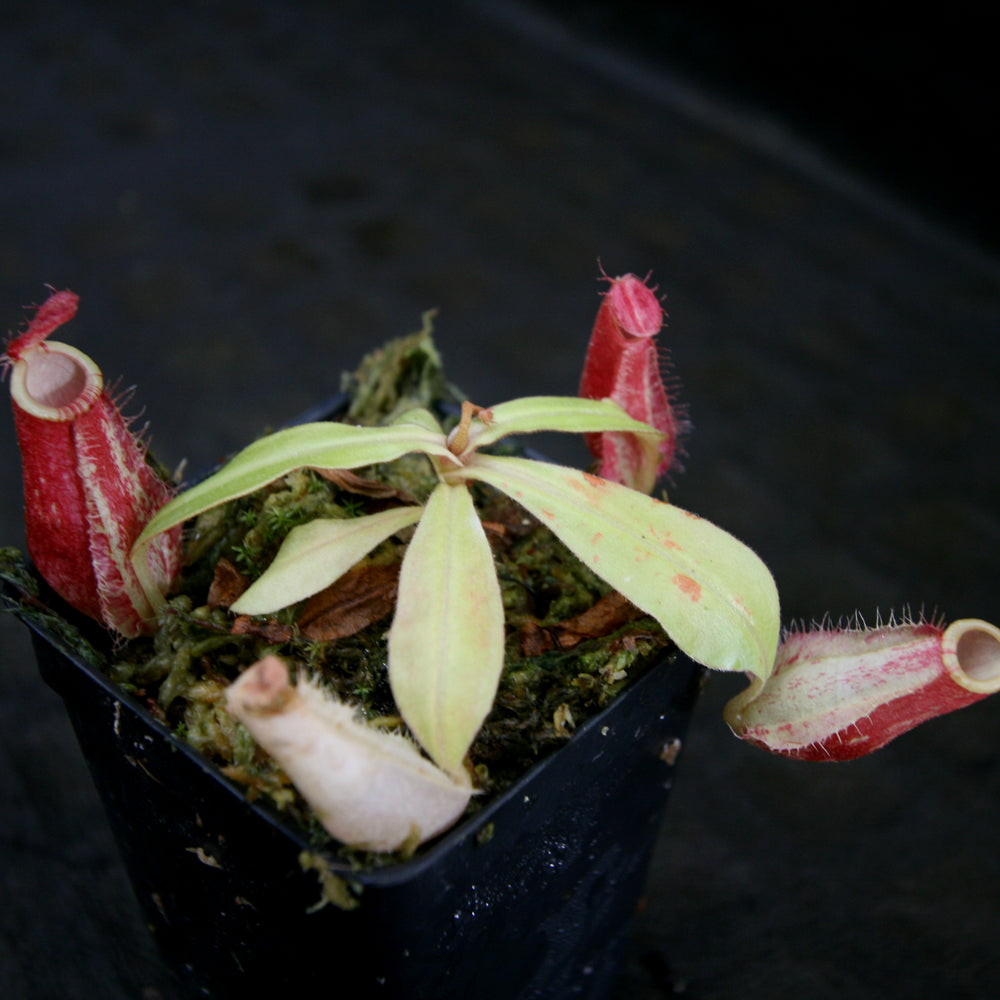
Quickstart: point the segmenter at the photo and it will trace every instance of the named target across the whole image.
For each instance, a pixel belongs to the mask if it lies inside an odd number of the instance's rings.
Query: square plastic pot
[[[157,721],[149,711],[35,622],[28,621],[42,677],[62,698],[105,808],[136,894],[164,956],[192,997],[227,998],[274,988],[284,997],[327,995],[405,1000],[559,1000],[606,997],[613,986],[673,778],[677,755],[700,685],[701,669],[678,653],[666,658],[503,794],[406,863],[356,872],[333,852],[324,856],[331,870],[351,883],[359,897],[356,909],[314,908],[322,896],[317,873],[301,868],[299,854],[310,847],[300,830],[266,807],[246,801],[244,790]]]
[[[139,700],[125,693],[36,619],[26,614],[41,675],[62,698],[102,800],[135,893],[165,959],[191,997],[229,998],[274,990],[283,998],[325,997],[397,1000],[599,1000],[612,990],[670,790],[679,751],[700,685],[702,669],[681,654],[671,653],[509,789],[405,863],[359,871],[333,852],[316,852],[332,873],[346,881],[359,904],[351,910],[323,904],[317,871],[303,869],[299,854],[312,849],[303,832],[265,804],[247,802],[244,789],[160,723]],[[337,397],[304,414],[299,421],[330,419],[344,406],[344,397]],[[61,615],[106,643],[104,633],[53,599]]]

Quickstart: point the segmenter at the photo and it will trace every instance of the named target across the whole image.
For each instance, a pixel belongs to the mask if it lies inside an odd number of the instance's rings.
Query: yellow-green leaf
[[[232,605],[231,610],[238,614],[266,614],[291,605],[324,589],[345,573],[377,545],[401,529],[413,524],[420,518],[423,508],[413,505],[388,509],[372,515],[342,519],[321,518],[299,526],[290,531],[270,566]]]
[[[519,502],[560,538],[584,563],[637,606],[656,618],[679,647],[696,661],[714,669],[750,672],[765,679],[772,670],[780,627],[777,589],[767,567],[744,543],[702,518],[623,486],[561,466],[520,458],[488,456],[478,453],[467,461],[462,476],[487,482]]]
[[[582,433],[594,433],[606,431],[626,431],[637,435],[643,443],[647,443],[654,458],[658,453],[658,443],[665,436],[651,426],[631,417],[613,400],[594,400],[571,397],[538,396],[521,398],[496,405],[477,417],[473,422],[464,454],[468,454],[480,447],[494,443],[505,436],[547,431]]]
[[[217,472],[176,497],[157,512],[137,539],[132,550],[132,561],[143,588],[154,607],[162,606],[164,602],[146,568],[145,550],[153,537],[213,507],[250,493],[298,468],[354,468],[392,460],[413,451],[451,458],[440,428],[436,430],[415,418],[384,427],[360,427],[333,422],[319,422],[296,425],[259,439],[238,453]]]
[[[415,407],[400,414],[391,422],[391,426],[399,426],[412,425],[429,431],[433,434],[442,434],[440,423],[430,411],[421,407]]]
[[[397,607],[389,636],[389,674],[396,705],[420,743],[439,766],[454,775],[461,775],[463,758],[493,703],[504,661],[504,612],[491,550],[466,485],[441,483],[433,490],[404,558],[399,581]]]

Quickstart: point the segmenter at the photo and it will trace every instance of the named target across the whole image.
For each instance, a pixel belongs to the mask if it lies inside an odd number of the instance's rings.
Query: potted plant
[[[702,667],[747,672],[752,685],[726,709],[736,733],[782,753],[829,758],[866,752],[920,720],[1000,688],[1000,631],[983,622],[915,623],[869,632],[799,632],[779,646],[778,596],[768,570],[748,548],[714,525],[649,494],[673,461],[683,425],[662,383],[654,345],[663,310],[646,283],[630,275],[610,281],[595,323],[578,399],[535,397],[483,408],[452,396],[426,330],[371,356],[328,415],[258,439],[207,478],[177,494],[130,433],[89,358],[46,337],[76,311],[76,296],[56,292],[6,350],[25,479],[29,553],[41,579],[76,611],[68,612],[11,556],[5,562],[17,612],[31,625],[42,674],[63,695],[119,840],[134,885],[162,947],[196,996],[226,996],[247,982],[389,996],[599,997],[607,993],[639,891]],[[508,442],[540,429],[586,433],[598,475],[551,465]]]

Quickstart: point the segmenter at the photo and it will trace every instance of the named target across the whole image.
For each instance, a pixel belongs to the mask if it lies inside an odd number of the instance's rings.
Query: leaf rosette
[[[502,491],[530,512],[602,579],[657,622],[684,653],[710,669],[747,672],[763,682],[772,671],[780,625],[777,590],[768,568],[745,544],[703,518],[617,483],[549,462],[483,451],[508,435],[548,431],[584,433],[626,432],[655,457],[662,435],[652,427],[629,416],[614,401],[531,396],[484,409],[465,403],[460,423],[448,434],[428,409],[411,409],[386,426],[360,427],[332,422],[312,423],[285,429],[252,443],[210,477],[175,498],[156,514],[132,547],[132,562],[154,608],[166,602],[146,570],[146,550],[155,538],[207,510],[250,493],[299,468],[354,469],[395,460],[414,452],[425,454],[437,476],[427,501],[345,520],[318,519],[292,529],[270,566],[231,607],[238,614],[270,614],[306,598],[334,582],[384,540],[415,524],[400,570],[397,604],[389,634],[389,680],[399,712],[431,760],[454,777],[463,774],[465,756],[494,701],[504,661],[504,611],[492,554],[469,488],[476,481]]]

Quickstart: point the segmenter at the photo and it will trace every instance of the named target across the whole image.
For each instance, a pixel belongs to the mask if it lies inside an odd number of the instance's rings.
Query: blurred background
[[[985,23],[961,7],[881,21],[859,4],[821,12],[780,4],[764,13],[698,4],[515,2],[356,5],[266,0],[164,3],[6,0],[0,7],[0,329],[14,333],[49,285],[81,294],[80,315],[58,335],[94,357],[109,380],[136,387],[130,412],[142,410],[158,457],[196,470],[338,390],[341,373],[383,340],[418,328],[423,310],[437,307],[437,340],[453,379],[482,405],[531,393],[574,393],[601,286],[600,272],[653,274],[671,318],[662,337],[695,428],[670,496],[746,539],[774,568],[787,620],[904,611],[1000,621],[993,566],[1000,538],[997,215],[989,158],[996,140],[996,83],[990,76]],[[786,762],[739,744],[722,724],[720,708],[743,681],[713,678],[696,713],[619,997],[810,998],[985,997],[1000,990],[1000,861],[991,846],[1000,823],[997,706],[990,700],[924,727],[865,760],[831,767]],[[176,993],[150,945],[61,706],[39,679],[20,625],[0,618],[0,994],[7,1000],[49,998],[174,1000]],[[22,544],[20,476],[11,420],[0,420],[0,544]],[[544,447],[562,461],[585,461],[580,444],[555,438]]]
[[[991,152],[998,145],[997,90],[988,17],[977,4],[957,3],[918,13],[853,2],[821,6],[789,2],[738,6],[716,3],[631,0],[614,4],[581,0],[543,0],[543,5],[580,34],[624,47],[632,54],[678,74],[750,117],[768,118],[793,132],[797,143],[808,142],[847,168],[888,190],[952,230],[996,249],[1000,219]]]

